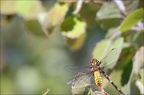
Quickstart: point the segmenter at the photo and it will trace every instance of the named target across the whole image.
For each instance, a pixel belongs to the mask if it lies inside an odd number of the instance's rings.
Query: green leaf
[[[109,29],[105,37],[106,38],[110,38],[114,33],[118,32],[117,28],[113,28]]]
[[[67,17],[61,25],[62,33],[62,34],[67,37],[73,39],[77,38],[84,34],[86,31],[86,23],[82,21],[75,17],[68,17],[68,19]]]
[[[66,38],[67,43],[70,47],[70,49],[74,51],[80,49],[83,45],[85,41],[86,35],[86,23],[82,21],[75,17],[71,16],[70,16],[66,18],[65,19],[61,25],[61,28],[63,36]]]
[[[97,44],[96,45],[96,46],[93,51],[92,56],[93,54],[93,58],[97,58],[99,61],[103,60],[101,59],[105,57],[104,56],[108,53],[106,52],[112,50],[110,49],[109,48],[111,44],[111,41],[107,40],[103,40]],[[109,50],[108,51],[108,49],[109,49]]]
[[[132,60],[130,60],[126,67],[124,69],[122,75],[122,81],[121,79],[122,86],[126,85],[128,83],[132,70],[132,63],[133,65]]]
[[[26,21],[26,25],[30,31],[32,33],[38,36],[41,36],[46,37],[45,34],[46,33],[45,30],[44,31],[41,25],[37,19],[32,19],[34,20],[28,20]]]
[[[141,79],[140,80],[144,86],[144,82],[143,79],[144,81],[144,76],[143,71],[144,73],[144,68],[142,69],[141,69],[140,73]]]
[[[137,10],[131,13],[122,23],[119,28],[119,30],[123,32],[129,30],[130,29],[140,21],[143,20],[144,16],[144,9],[137,9]]]
[[[110,3],[106,4],[106,5],[101,7],[101,9],[97,12],[96,16],[96,20],[100,23],[101,27],[105,29],[108,29],[112,27],[116,27],[118,24],[122,16],[121,17],[121,13],[119,9],[115,3]]]
[[[135,48],[131,46],[130,46],[126,48],[123,48],[123,49],[119,58],[120,60],[124,60],[121,65],[122,68],[125,68],[129,62],[134,56],[135,52]],[[118,66],[117,68],[119,68]]]
[[[69,8],[70,4],[66,3],[62,4],[58,3],[55,3],[55,4],[50,10],[48,13],[48,15],[45,21],[45,25],[44,25],[46,29],[47,29],[49,33],[53,32],[54,27],[58,25],[60,25],[64,18]]]
[[[33,18],[37,18],[38,14],[44,11],[42,6],[40,2],[41,1],[36,1],[32,0],[30,1],[24,0],[20,0],[18,1],[17,2],[16,7],[17,13],[21,15],[26,18],[31,18],[29,19]]]
[[[144,36],[144,32],[136,32],[132,38],[132,42],[133,44],[137,49],[141,47],[142,46],[144,46],[143,40]]]
[[[121,18],[120,10],[119,9],[115,3],[108,3],[110,4],[106,4],[106,5],[101,7],[101,8],[97,13],[96,19],[98,20],[109,19],[117,18]]]
[[[97,4],[96,6],[95,3],[91,2],[88,3],[90,4],[83,4],[81,9],[79,13],[84,20],[85,18],[85,20],[87,24],[87,26],[91,28],[91,27],[95,27],[97,24],[97,22],[93,19],[95,19],[96,13],[100,8],[101,6]],[[89,15],[90,14],[92,15]]]
[[[68,16],[70,17],[65,18],[61,25],[61,27],[62,31],[63,31],[67,32],[72,30],[74,27],[74,25],[77,23],[74,21],[74,17],[72,16]]]
[[[100,26],[105,29],[114,28],[112,27],[117,27],[120,21],[120,18],[113,18],[109,19],[104,19],[100,21],[98,22],[100,22]]]

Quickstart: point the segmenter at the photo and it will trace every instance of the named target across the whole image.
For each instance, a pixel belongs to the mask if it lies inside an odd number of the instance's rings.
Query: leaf
[[[126,10],[127,14],[129,14],[135,10],[139,8],[143,8],[143,0],[126,0],[122,2],[124,3]]]
[[[34,20],[28,20],[26,21],[26,25],[30,31],[32,33],[38,36],[41,36],[46,37],[44,33],[46,33],[44,29],[43,29],[41,24],[40,23],[37,19],[32,19]]]
[[[140,80],[144,86],[144,82],[143,79],[144,81],[144,76],[143,71],[144,73],[144,68],[142,69],[141,69],[140,73],[141,79]]]
[[[16,1],[12,0],[14,1],[6,0],[0,0],[0,6],[1,4],[0,10],[1,14],[7,14],[5,15],[15,14],[16,12],[16,7],[15,9],[16,3],[18,1],[14,0]]]
[[[66,18],[61,25],[62,34],[66,39],[67,43],[70,47],[70,49],[74,51],[80,49],[84,43],[86,36],[86,31],[85,26],[86,28],[86,23],[82,21],[75,17],[71,16],[70,16]]]
[[[123,42],[124,41],[123,38],[119,37],[121,38],[116,39],[115,41],[105,40],[104,40],[97,44],[94,50],[93,49],[93,54],[92,54],[94,58],[96,58],[100,61],[102,61],[102,64],[106,64],[116,62],[118,59],[122,50]],[[115,48],[113,51],[112,48]]]
[[[144,46],[143,46],[138,50],[137,50],[135,54],[133,64],[134,62],[133,72],[138,76],[140,73],[141,68],[143,67],[144,60],[143,56],[144,58],[143,53],[144,55]]]
[[[66,37],[66,39],[67,43],[72,51],[75,51],[80,49],[83,45],[85,41],[87,35],[86,34],[85,32],[84,34],[82,34],[79,38],[73,39]]]
[[[57,3],[55,3],[55,4],[50,10],[48,13],[48,15],[45,22],[45,28],[49,31],[47,32],[51,32],[53,27],[56,27],[54,26],[58,25],[63,21],[64,17],[66,14],[69,8],[70,4],[68,3],[63,4]]]
[[[119,8],[117,7],[115,3],[109,3],[104,6],[102,7],[101,8],[97,13],[96,19],[99,20],[110,19],[117,18],[121,18],[121,16]]]
[[[124,48],[123,49],[120,55],[119,59],[124,61],[122,63],[121,65],[121,68],[125,68],[131,59],[134,57],[135,53],[135,48],[132,46],[128,46],[130,47]],[[118,67],[116,68],[119,68],[119,64]]]
[[[140,92],[140,94],[144,94],[143,88],[144,90],[144,86],[142,82],[143,81],[137,80],[136,82],[136,86],[137,86]]]
[[[113,18],[109,19],[104,19],[99,21],[101,27],[105,29],[114,28],[112,27],[117,27],[120,21],[120,18]]]
[[[105,58],[104,57],[107,53],[109,46],[110,48],[111,41],[107,40],[104,40],[96,44],[96,47],[94,49],[92,54],[95,59],[96,57],[99,61],[103,59],[101,58]]]
[[[128,82],[129,81],[132,70],[132,63],[133,65],[132,60],[130,60],[126,67],[124,69],[122,74],[122,78],[121,82],[122,86],[126,85]]]
[[[97,5],[92,2],[89,2],[89,4],[85,4],[83,3],[82,7],[79,13],[83,19],[85,19],[86,22],[88,27],[96,27],[97,23],[95,20],[94,20],[97,12],[100,8],[101,6],[97,4]],[[90,14],[92,15],[89,15]]]
[[[75,17],[69,17],[65,19],[61,26],[62,32],[63,35],[69,38],[73,39],[78,38],[83,34],[86,32],[86,23],[82,21]]]
[[[12,14],[18,14],[24,17],[25,18],[29,19],[33,18],[37,18],[37,17],[39,13],[44,11],[44,9],[41,3],[39,2],[41,1],[35,0],[29,0],[31,1],[25,0],[16,0],[12,1],[8,0],[4,0],[0,1],[0,2],[2,6],[1,7],[1,13],[9,15]]]
[[[33,0],[29,1],[25,0],[18,0],[16,5],[16,9],[17,13],[24,17],[24,18],[31,19],[33,18],[37,18],[38,14],[44,11],[44,9],[41,3],[40,2],[40,1]]]
[[[132,94],[136,95],[136,94],[140,95],[140,91],[136,84],[136,82],[137,76],[133,75],[131,78],[129,89],[131,95]]]
[[[143,20],[144,14],[144,9],[140,8],[142,9],[138,9],[131,13],[122,23],[119,28],[119,30],[123,32],[129,30],[134,26],[140,21]]]
[[[132,38],[132,42],[133,44],[137,49],[141,47],[142,46],[144,46],[143,40],[144,34],[144,32],[136,32]],[[131,32],[131,34],[132,34],[132,33]]]
[[[109,38],[115,33],[118,31],[117,28],[113,28],[109,29],[105,37],[105,38]]]
[[[106,5],[101,7],[101,9],[97,12],[96,16],[96,20],[100,23],[101,27],[105,29],[108,29],[112,27],[116,27],[118,24],[121,18],[122,18],[121,13],[119,9],[115,3],[107,3]]]

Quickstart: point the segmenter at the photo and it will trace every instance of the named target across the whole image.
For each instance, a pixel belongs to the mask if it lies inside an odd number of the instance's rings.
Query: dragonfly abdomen
[[[102,78],[99,72],[100,71],[95,71],[94,74],[95,81],[96,85],[100,87],[101,89],[102,85]]]

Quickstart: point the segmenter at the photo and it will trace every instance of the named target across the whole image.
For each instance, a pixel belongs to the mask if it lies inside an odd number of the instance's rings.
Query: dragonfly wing
[[[64,70],[72,73],[85,72],[87,72],[91,69],[87,70],[86,71],[86,67],[80,66],[76,66],[68,65],[64,67]]]
[[[117,48],[113,48],[110,50],[105,51],[103,54],[100,55],[103,56],[101,60],[98,60],[101,62],[100,67],[109,67],[107,68],[111,69],[117,64],[119,56],[118,57],[119,53],[119,50]],[[97,57],[96,56],[96,58],[97,58]]]
[[[90,85],[90,78],[87,74],[80,72],[78,72],[75,77],[75,78],[67,82],[69,83],[66,84],[72,84],[72,88],[73,86],[75,88],[76,86],[76,88],[83,87]]]

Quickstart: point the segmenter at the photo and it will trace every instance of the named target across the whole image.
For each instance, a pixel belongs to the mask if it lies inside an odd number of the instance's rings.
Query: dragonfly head
[[[91,61],[91,65],[95,65],[99,63],[99,61],[95,58],[94,57]]]

